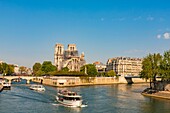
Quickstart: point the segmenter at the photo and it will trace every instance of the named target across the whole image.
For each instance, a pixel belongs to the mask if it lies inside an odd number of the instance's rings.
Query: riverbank
[[[170,91],[160,91],[155,93],[149,94],[147,92],[143,92],[142,95],[151,97],[158,98],[166,99],[170,100]]]
[[[3,85],[0,85],[0,93],[3,89]]]
[[[123,77],[116,78],[114,77],[88,77],[90,78],[84,77],[50,77],[41,79],[37,78],[33,79],[33,82],[37,82],[42,84],[47,85],[59,87],[63,87],[76,86],[81,86],[96,85],[101,85],[116,84],[124,83],[126,84],[128,83],[126,79]],[[146,81],[140,78],[135,78],[135,79],[133,83],[147,83]]]

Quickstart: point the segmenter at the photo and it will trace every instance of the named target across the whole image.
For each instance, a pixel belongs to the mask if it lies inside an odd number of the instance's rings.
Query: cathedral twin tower
[[[68,44],[67,50],[64,50],[64,48],[63,44],[56,44],[55,47],[54,62],[54,63],[57,67],[58,70],[60,70],[65,67],[68,67],[69,71],[80,71],[80,67],[84,65],[85,65],[86,62],[84,58],[84,53],[82,53],[79,57],[78,51],[76,47],[76,44]]]

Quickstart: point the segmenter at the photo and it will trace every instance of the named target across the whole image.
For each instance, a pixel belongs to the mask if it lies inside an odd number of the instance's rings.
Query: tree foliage
[[[64,69],[63,67],[61,71],[64,72],[69,72],[69,68],[68,67],[64,67]]]
[[[39,63],[35,63],[33,66],[33,74],[36,75],[37,73],[41,68],[41,64]]]
[[[41,76],[45,74],[46,73],[41,70],[38,70],[35,75],[37,76]]]
[[[162,81],[166,81],[170,80],[170,50],[165,52],[164,51],[163,59],[160,65],[160,69]]]
[[[51,61],[44,61],[41,67],[41,71],[45,72],[47,75],[48,72],[52,72],[57,70],[56,66],[52,65]]]
[[[98,73],[96,68],[95,65],[91,64],[87,64],[87,65],[82,66],[80,70],[80,72],[86,73],[87,75],[93,77],[97,76]]]
[[[151,83],[154,83],[154,88],[156,88],[155,81],[156,81],[156,77],[159,77],[157,76],[161,77],[161,80],[163,84],[167,82],[168,81],[170,81],[170,49],[169,51],[165,51],[163,55],[162,56],[159,54],[150,54],[143,59],[142,65],[142,69],[143,69],[140,74],[142,78],[149,79],[150,79],[150,88],[152,88]]]
[[[104,77],[108,76],[107,72],[101,72],[96,75],[99,77]]]
[[[22,66],[20,67],[19,68],[20,74],[23,74],[27,72],[27,68],[23,66]]]
[[[155,54],[150,54],[143,59],[142,65],[142,69],[143,69],[140,74],[142,78],[149,79],[150,79],[150,88],[151,86],[151,82],[155,83],[156,79],[156,77],[161,75],[160,70],[160,64],[162,60],[162,56],[158,53],[159,54],[153,53]]]
[[[7,74],[10,75],[14,73],[14,65],[8,65],[8,67]]]
[[[109,77],[113,77],[117,75],[116,74],[113,70],[111,70],[107,72],[107,74]]]
[[[0,74],[6,75],[10,75],[10,74],[14,73],[14,66],[12,65],[7,65],[9,64],[2,62],[4,63],[0,63]]]
[[[41,75],[47,74],[56,73],[57,69],[56,66],[52,65],[52,62],[50,61],[44,61],[43,64],[37,63],[36,62],[33,66],[33,71],[34,75],[39,76],[43,76]]]
[[[33,69],[34,75],[39,76],[46,75],[44,74],[55,75],[53,76],[57,75],[55,76],[59,75],[63,75],[74,76],[72,75],[78,76],[82,76],[86,75],[82,72],[70,72],[68,67],[64,67],[61,71],[57,71],[57,67],[53,65],[52,65],[51,61],[44,61],[41,65],[40,63],[36,63],[33,65]]]
[[[144,58],[142,64],[142,68],[143,70],[141,72],[141,77],[148,79],[150,78],[154,80],[155,80],[156,76],[159,76],[160,74],[160,64],[162,60],[162,57],[159,53],[157,54],[154,53],[153,55],[151,54],[150,54]]]

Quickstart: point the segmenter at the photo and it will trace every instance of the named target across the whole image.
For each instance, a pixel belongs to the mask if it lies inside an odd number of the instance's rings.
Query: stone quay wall
[[[47,85],[60,87],[71,86],[80,86],[91,85],[110,84],[123,83],[127,83],[126,79],[123,77],[116,78],[114,77],[44,77],[43,80],[38,78],[33,79],[34,83],[35,82],[41,83]],[[134,83],[146,83],[146,81],[140,78],[135,78],[134,81]]]
[[[166,99],[170,100],[170,91],[161,91],[154,93],[150,94],[146,93],[142,93],[142,95],[152,97],[159,98]]]

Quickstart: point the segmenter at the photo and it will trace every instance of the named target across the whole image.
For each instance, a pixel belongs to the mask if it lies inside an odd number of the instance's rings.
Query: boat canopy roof
[[[63,96],[72,97],[77,97],[81,98],[82,97],[75,92],[67,90],[59,90],[58,94]]]
[[[31,87],[43,87],[43,85],[40,85],[35,84],[31,85]]]

